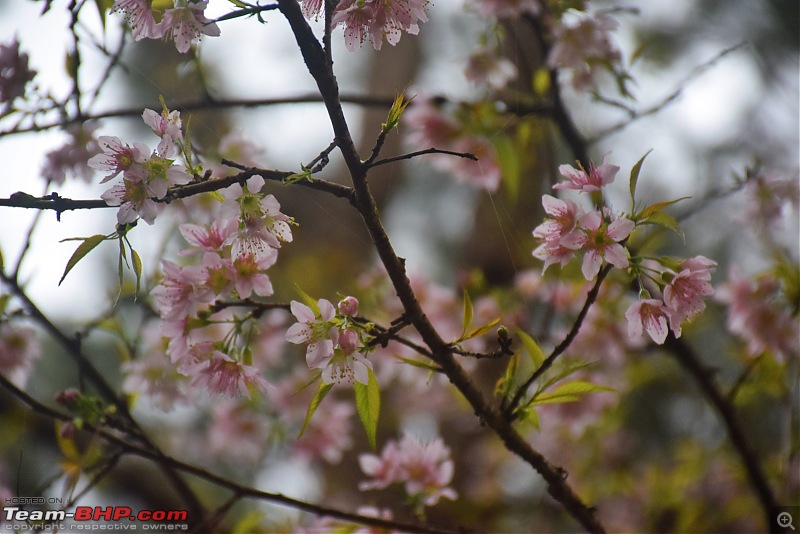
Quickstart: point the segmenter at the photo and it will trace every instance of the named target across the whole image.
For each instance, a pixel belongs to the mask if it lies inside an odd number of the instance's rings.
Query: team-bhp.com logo
[[[46,503],[23,503],[15,502],[11,506],[7,501],[3,508],[2,531],[48,530],[52,528],[72,530],[129,530],[136,531],[140,530],[167,531],[188,530],[187,520],[188,515],[186,510],[142,510],[135,512],[129,507],[123,506],[94,507],[86,506],[79,506],[70,511],[59,509],[40,509],[36,507]]]

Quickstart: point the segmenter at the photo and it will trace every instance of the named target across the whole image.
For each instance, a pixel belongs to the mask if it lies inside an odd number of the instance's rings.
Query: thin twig
[[[612,265],[606,265],[600,271],[594,285],[589,292],[583,306],[575,320],[570,330],[561,342],[554,348],[552,352],[521,386],[519,387],[512,400],[503,410],[506,417],[510,419],[514,418],[514,412],[531,385],[549,369],[560,355],[563,354],[576,337],[590,308],[596,300],[603,281],[612,269]]]
[[[478,157],[470,153],[461,152],[439,149],[432,147],[430,148],[409,153],[399,156],[384,159],[367,164],[368,167],[371,168],[403,160],[409,160],[415,157],[428,154],[439,154],[450,155],[472,160],[474,161],[478,161]]]

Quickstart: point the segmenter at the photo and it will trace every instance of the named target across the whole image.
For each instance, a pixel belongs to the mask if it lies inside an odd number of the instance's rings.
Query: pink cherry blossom
[[[336,313],[332,304],[327,299],[319,299],[318,304],[320,312],[319,317],[306,305],[296,301],[291,301],[290,308],[298,322],[291,326],[286,333],[287,341],[297,344],[303,344],[308,343],[306,358],[309,368],[324,368],[333,356],[334,345],[338,338],[338,330],[332,323]]]
[[[109,173],[100,183],[104,183],[114,178],[121,172],[126,171],[137,165],[140,166],[147,160],[150,153],[149,149],[143,144],[134,142],[133,146],[123,144],[119,138],[111,136],[99,136],[98,141],[99,146],[102,150],[102,153],[96,155],[89,159],[88,165],[93,168],[102,171],[108,171]]]
[[[270,296],[273,292],[273,288],[270,280],[265,271],[274,264],[277,258],[276,254],[269,256],[263,256],[257,257],[250,254],[242,254],[237,256],[233,259],[231,272],[233,276],[234,287],[241,298],[249,298],[253,292],[260,296]]]
[[[203,276],[202,268],[198,266],[192,266],[182,267],[168,260],[162,260],[162,267],[164,274],[160,282],[150,293],[154,300],[157,310],[162,318],[169,321],[179,319],[192,313],[198,302],[207,301],[211,299],[203,298],[203,294],[198,294],[198,288],[201,284]]]
[[[151,225],[164,207],[151,199],[156,195],[145,182],[139,181],[124,180],[123,185],[116,185],[104,192],[100,197],[110,206],[120,206],[117,215],[118,224],[130,224],[140,217],[146,222]]]
[[[239,401],[225,400],[214,404],[211,413],[211,423],[208,429],[207,438],[211,452],[221,459],[238,466],[249,467],[254,465],[265,456],[268,450],[264,445],[265,438],[269,432],[268,420],[265,416],[254,409],[251,403]]]
[[[394,440],[389,440],[386,444],[381,452],[380,456],[373,454],[361,454],[358,459],[361,470],[368,476],[373,479],[361,482],[358,487],[361,490],[383,489],[396,482],[402,481],[404,476],[401,456],[397,444]]]
[[[553,189],[567,189],[588,192],[599,191],[605,186],[613,183],[616,175],[621,167],[607,163],[608,154],[605,154],[601,165],[597,167],[592,163],[588,172],[579,164],[580,169],[576,169],[569,165],[563,165],[559,166],[559,173],[569,181],[553,185]]]
[[[220,29],[216,23],[205,17],[204,12],[208,2],[204,0],[196,3],[184,3],[166,11],[163,18],[158,25],[158,28],[165,39],[173,40],[179,52],[186,53],[189,49],[192,42],[200,39],[201,35],[220,36]]]
[[[144,38],[160,38],[162,35],[162,31],[156,23],[154,17],[149,0],[115,0],[111,13],[120,12],[123,16],[128,24],[135,41],[138,41]]]
[[[582,214],[581,210],[576,203],[568,199],[562,200],[546,194],[542,197],[542,203],[545,211],[551,218],[547,219],[533,230],[533,236],[544,242],[533,251],[533,256],[544,261],[543,272],[552,264],[558,263],[564,266],[574,257],[574,250],[564,245],[564,239],[573,232],[580,232],[576,229],[578,221]]]
[[[203,387],[213,394],[217,394],[233,398],[240,397],[250,398],[251,389],[262,392],[266,391],[268,384],[260,375],[259,370],[253,366],[243,364],[218,350],[214,350],[208,359],[193,365],[184,366],[183,370],[192,378],[192,387],[198,386]]]
[[[670,312],[660,299],[640,299],[629,307],[625,314],[628,321],[628,328],[629,336],[633,339],[637,339],[641,337],[644,331],[659,345],[665,342],[668,332],[668,323],[670,319]]]
[[[236,230],[236,219],[215,219],[210,223],[203,226],[187,223],[180,225],[179,229],[184,238],[197,249],[187,249],[180,252],[181,256],[201,251],[212,252],[217,252],[221,251],[225,243]]]
[[[697,257],[686,260],[681,264],[680,271],[663,290],[664,302],[671,311],[671,326],[677,337],[680,337],[680,324],[684,321],[693,317],[705,309],[704,297],[713,295],[714,290],[711,284],[711,274],[715,271],[716,262],[702,256]]]
[[[579,232],[573,232],[562,239],[562,245],[573,250],[580,250],[584,252],[582,271],[586,280],[591,280],[596,277],[604,260],[620,269],[626,268],[629,264],[626,250],[619,242],[627,238],[635,227],[635,222],[623,217],[609,222],[599,211],[593,211],[582,215],[578,222]],[[610,214],[604,214],[610,219]]]
[[[375,49],[380,50],[384,39],[393,46],[399,41],[403,31],[413,34],[419,33],[418,22],[424,22],[428,20],[424,10],[428,0],[342,0],[336,7],[332,21],[334,25],[344,24],[345,44],[350,51],[354,50],[369,37]]]
[[[180,113],[176,111],[158,113],[150,109],[145,109],[143,113],[143,120],[161,140],[157,148],[157,154],[164,158],[169,158],[175,155],[177,149],[175,142],[182,140],[181,123]]]
[[[318,18],[321,13],[323,8],[324,0],[301,0],[301,9],[305,17],[309,19],[314,18]]]
[[[747,223],[752,225],[758,230],[774,230],[779,228],[781,220],[791,206],[796,212],[800,206],[800,179],[797,174],[787,174],[771,169],[764,169],[745,183],[744,191],[746,202],[742,220]]]

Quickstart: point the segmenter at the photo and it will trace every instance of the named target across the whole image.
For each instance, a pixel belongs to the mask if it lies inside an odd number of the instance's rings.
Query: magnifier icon
[[[793,524],[793,518],[791,514],[787,512],[781,512],[777,517],[777,521],[778,525],[782,528],[789,528],[793,531],[795,531]]]

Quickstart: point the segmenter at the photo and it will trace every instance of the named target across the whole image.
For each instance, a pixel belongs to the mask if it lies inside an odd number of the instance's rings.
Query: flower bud
[[[349,329],[345,329],[341,334],[339,338],[339,346],[341,350],[345,355],[349,355],[356,351],[358,347],[359,343],[359,338],[358,334],[355,330]]]
[[[55,402],[65,407],[70,408],[74,407],[79,401],[81,397],[81,393],[77,389],[73,388],[69,388],[58,393],[55,398]]]
[[[357,316],[359,303],[356,298],[351,296],[347,296],[338,303],[338,309],[341,314],[346,316],[353,317]]]

